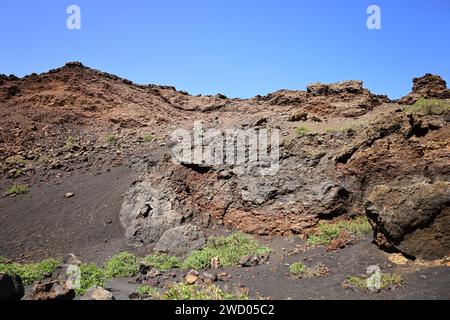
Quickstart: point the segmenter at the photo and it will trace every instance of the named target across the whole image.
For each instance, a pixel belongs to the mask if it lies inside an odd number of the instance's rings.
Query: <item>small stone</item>
[[[408,263],[408,259],[405,257],[400,253],[395,253],[388,256],[388,260],[397,265],[405,265]]]
[[[217,276],[216,274],[212,274],[207,272],[204,272],[201,277],[202,281],[207,284],[212,284],[218,280]]]
[[[213,257],[211,260],[211,268],[214,269],[220,268],[220,261],[219,257]]]
[[[226,180],[231,178],[233,174],[231,174],[233,173],[227,170],[223,170],[218,173],[218,178],[221,179]]]
[[[185,279],[187,284],[192,285],[196,283],[199,278],[199,273],[197,271],[193,270],[192,270],[186,275]]]
[[[101,287],[95,286],[91,288],[87,291],[87,293],[83,296],[82,300],[105,301],[114,300],[116,300],[115,299],[112,293]]]
[[[63,196],[66,198],[66,199],[71,198],[75,196],[74,193],[69,193],[71,192],[67,193]]]

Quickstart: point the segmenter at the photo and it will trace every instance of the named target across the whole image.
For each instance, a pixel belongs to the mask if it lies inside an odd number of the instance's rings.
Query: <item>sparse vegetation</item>
[[[13,184],[8,190],[6,194],[6,196],[10,196],[24,194],[28,193],[28,186],[23,184]]]
[[[138,288],[137,292],[142,298],[153,297],[158,297],[159,295],[157,289],[148,285],[143,285]]]
[[[439,115],[450,110],[450,101],[446,100],[436,99],[429,99],[423,98],[419,100],[413,105],[406,107],[405,110],[408,113],[418,114],[425,115]]]
[[[16,169],[12,175],[10,175],[14,178],[17,178],[23,175],[24,171],[25,170],[20,169]]]
[[[359,290],[367,289],[367,280],[365,277],[353,276],[349,276],[346,281],[346,283],[347,285],[356,289],[361,289]]]
[[[109,144],[115,144],[118,140],[117,136],[113,135],[115,134],[111,134],[106,137],[106,142]]]
[[[43,165],[47,164],[48,162],[49,164],[50,158],[48,155],[39,155],[38,160],[37,159],[38,164]]]
[[[248,296],[244,293],[238,294],[231,294],[226,292],[214,285],[189,285],[180,283],[178,284],[174,284],[168,288],[162,296],[162,300],[248,300]]]
[[[350,233],[363,234],[370,232],[372,229],[371,225],[368,220],[365,216],[361,216],[351,220],[346,220],[340,221],[337,223],[339,227],[344,229]]]
[[[289,270],[290,274],[294,276],[298,276],[305,273],[307,270],[307,268],[303,263],[297,262],[290,265]]]
[[[137,273],[139,269],[138,262],[138,258],[134,255],[130,253],[126,252],[121,252],[110,259],[106,262],[105,267],[105,274],[107,278],[122,277],[126,277],[133,276]]]
[[[77,145],[77,143],[75,139],[70,135],[66,138],[66,139],[64,147],[65,149],[70,150],[74,149]]]
[[[21,263],[9,263],[5,261],[0,261],[0,273],[3,273],[11,275],[17,275],[21,277],[24,284],[26,285],[30,285],[34,282],[42,279],[44,274],[53,272],[57,266],[61,263],[61,260],[53,259],[48,259],[38,263],[19,264]]]
[[[290,265],[289,270],[291,276],[301,278],[306,278],[319,277],[327,275],[329,273],[329,269],[326,265],[319,263],[312,267],[308,267],[302,263],[301,262],[297,262]]]
[[[328,245],[335,239],[337,239],[342,229],[350,233],[355,234],[364,234],[370,232],[371,226],[369,222],[366,217],[358,217],[358,218],[351,220],[340,221],[336,223],[324,222],[320,222],[316,232],[308,237],[308,244],[313,245]]]
[[[309,129],[305,127],[298,127],[295,131],[297,135],[302,136],[307,136],[313,134],[313,132]]]
[[[155,253],[155,254],[147,256],[142,260],[145,264],[158,269],[162,270],[166,270],[174,268],[180,268],[182,264],[182,262],[178,257],[167,255],[169,254],[161,253]]]
[[[215,257],[219,257],[221,266],[226,267],[236,265],[240,260],[243,257],[250,254],[262,254],[269,253],[270,249],[267,247],[259,245],[257,241],[251,237],[242,233],[238,232],[226,237],[214,237],[209,239],[207,245],[202,249],[194,251],[189,255],[183,263],[181,267],[188,269],[202,269],[209,268],[210,266],[211,259]]]
[[[5,163],[12,165],[26,165],[27,163],[26,159],[22,156],[20,155],[17,155],[9,157],[5,160]]]
[[[390,273],[383,273],[381,277],[381,289],[385,289],[384,290],[399,286],[403,284],[404,280],[404,279],[400,274],[394,273],[388,274]]]
[[[88,289],[94,286],[100,286],[100,287],[104,286],[106,279],[105,271],[94,264],[81,264],[80,267],[81,276],[80,283],[80,288],[76,289],[76,295],[84,295]]]
[[[142,138],[143,138],[143,142],[145,143],[149,143],[155,140],[155,137],[153,135],[149,134],[145,134]]]
[[[390,290],[402,285],[404,278],[400,274],[394,273],[382,273],[380,281],[380,290]],[[353,275],[348,277],[344,283],[344,286],[359,290],[369,290],[368,282],[368,278],[365,276],[355,276]]]

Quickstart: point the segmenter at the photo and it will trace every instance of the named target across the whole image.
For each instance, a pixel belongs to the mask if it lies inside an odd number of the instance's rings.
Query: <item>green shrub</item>
[[[309,129],[305,127],[298,127],[295,131],[297,135],[302,136],[312,135],[310,134],[314,133]]]
[[[143,136],[143,139],[144,143],[149,143],[155,140],[155,137],[154,136],[150,134],[147,134]]]
[[[289,268],[289,271],[291,275],[296,276],[303,274],[307,272],[307,268],[303,263],[297,262],[292,264],[291,264]]]
[[[352,220],[348,220],[340,221],[336,224],[341,228],[342,228],[351,233],[358,234],[364,234],[370,232],[372,229],[371,225],[368,220],[365,216],[361,216]]]
[[[122,277],[128,277],[133,276],[138,273],[139,267],[138,260],[136,256],[130,253],[126,252],[121,252],[110,259],[106,262],[105,267],[105,274],[107,278]]]
[[[163,295],[162,298],[164,300],[248,300],[248,296],[243,293],[240,295],[236,295],[225,292],[216,286],[214,285],[203,285],[199,286],[195,285],[190,285],[179,283],[180,284],[175,284],[169,287]]]
[[[23,184],[13,184],[8,190],[6,194],[8,196],[23,194],[29,193],[28,192],[28,186]]]
[[[418,114],[425,115],[439,115],[450,110],[450,102],[446,100],[436,99],[429,99],[423,98],[419,100],[413,105],[406,107],[405,110],[408,113]]]
[[[381,273],[381,283],[380,290],[388,290],[402,285],[405,279],[399,274],[395,273],[389,274],[391,273]],[[364,276],[361,277],[352,275],[347,278],[345,282],[346,285],[351,287],[355,289],[364,290],[368,290],[368,278]]]
[[[21,277],[24,285],[30,285],[37,281],[42,280],[45,273],[51,273],[55,270],[57,266],[61,264],[61,260],[53,259],[48,259],[38,263],[19,264],[21,263],[8,263],[4,261],[0,264],[0,273],[3,273],[11,275],[17,275]]]
[[[388,289],[402,285],[404,281],[404,279],[400,274],[394,273],[391,274],[387,273],[383,273],[381,277],[381,289]]]
[[[367,279],[362,277],[354,276],[349,276],[346,281],[348,285],[349,285],[354,288],[359,289],[367,289]]]
[[[94,264],[81,264],[80,267],[81,276],[80,283],[80,288],[76,289],[76,295],[84,295],[88,289],[94,286],[98,286],[103,287],[106,280],[106,276],[104,270],[98,267]]]
[[[340,221],[336,223],[320,222],[316,232],[308,237],[308,243],[311,245],[329,245],[333,240],[338,238],[342,229],[352,234],[364,234],[370,232],[372,229],[370,224],[366,217],[359,217],[352,220],[348,220]]]
[[[68,150],[71,150],[77,146],[77,144],[74,138],[70,135],[66,138],[66,139],[65,143],[64,148]]]
[[[308,239],[308,243],[311,245],[328,245],[335,239],[339,236],[340,230],[339,226],[335,224],[324,223],[320,223],[318,227],[318,232],[315,234],[311,235]]]
[[[181,266],[186,269],[203,269],[210,268],[211,259],[215,257],[219,257],[221,266],[223,267],[227,267],[235,265],[239,262],[242,257],[252,254],[261,254],[270,253],[270,249],[264,246],[259,245],[257,241],[251,237],[239,232],[237,232],[227,237],[213,237],[209,239],[207,245],[202,249],[193,251],[186,259]]]
[[[146,297],[156,297],[158,296],[158,292],[157,289],[148,285],[143,285],[139,287],[137,291],[140,296],[145,298]]]
[[[113,144],[117,142],[118,140],[118,139],[115,135],[111,134],[112,135],[108,135],[106,138],[106,142],[109,144]]]
[[[162,270],[166,270],[176,268],[180,268],[182,264],[181,260],[177,257],[168,255],[164,253],[155,253],[155,254],[147,256],[143,259],[143,261],[146,265]]]
[[[5,161],[5,163],[12,165],[26,165],[27,163],[27,161],[23,156],[19,155],[13,155],[15,156],[8,157]]]

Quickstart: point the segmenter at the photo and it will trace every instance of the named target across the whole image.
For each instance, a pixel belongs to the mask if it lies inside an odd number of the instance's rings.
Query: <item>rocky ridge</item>
[[[393,248],[413,257],[440,258],[450,253],[450,243],[444,235],[448,233],[448,213],[449,144],[448,111],[440,115],[419,115],[406,113],[402,105],[415,103],[421,97],[449,99],[444,79],[430,74],[414,80],[413,92],[396,103],[384,96],[374,95],[359,81],[346,81],[334,84],[312,84],[304,91],[284,90],[250,99],[230,99],[220,94],[213,96],[192,96],[168,86],[139,85],[112,75],[88,68],[79,63],[69,63],[64,67],[39,75],[32,75],[22,78],[1,75],[0,80],[0,153],[3,175],[10,179],[31,183],[39,171],[47,179],[54,170],[125,165],[132,166],[140,175],[124,196],[120,218],[126,236],[132,246],[155,248],[169,252],[185,246],[188,251],[202,246],[208,229],[215,228],[237,229],[259,235],[307,236],[321,220],[366,214],[373,223],[377,242],[384,248]],[[179,128],[190,128],[194,120],[203,122],[206,127],[220,129],[281,129],[280,170],[275,176],[239,175],[233,165],[214,166],[190,164],[174,164],[170,152],[170,133]],[[152,143],[144,143],[143,133],[156,137]],[[311,128],[307,134],[295,134],[297,127]],[[167,238],[179,239],[177,246],[172,246]],[[437,245],[420,247],[425,240]],[[109,142],[105,143],[105,136],[113,135]],[[69,145],[69,136],[76,142]],[[406,203],[405,194],[411,194]]]

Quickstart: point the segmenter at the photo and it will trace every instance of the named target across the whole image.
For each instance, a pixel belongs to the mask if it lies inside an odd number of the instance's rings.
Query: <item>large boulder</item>
[[[69,254],[64,259],[62,264],[56,268],[50,276],[34,284],[30,292],[25,297],[26,300],[73,300],[76,295],[75,290],[77,283],[80,279],[79,266],[81,263],[74,254]]]
[[[13,276],[5,274],[0,274],[0,300],[20,300],[24,295],[24,287],[22,283],[22,279],[18,276]]]
[[[450,254],[450,182],[439,181],[432,183],[420,182],[405,186],[378,185],[374,188],[365,205],[366,214],[372,223],[375,231],[375,241],[384,248],[394,248],[410,256],[425,259],[435,259],[442,258]]]
[[[411,93],[404,97],[399,100],[399,103],[408,105],[413,104],[417,101],[422,98],[450,99],[450,91],[447,87],[446,82],[438,75],[433,75],[428,73],[422,77],[416,78],[413,79],[413,88]]]
[[[205,245],[206,241],[206,237],[199,227],[189,224],[180,226],[165,231],[155,246],[155,250],[161,252],[167,253],[171,255],[180,256],[184,256],[190,252],[201,248]]]
[[[62,282],[51,278],[47,278],[34,284],[31,290],[27,295],[25,299],[28,300],[37,300],[41,301],[54,300],[73,300],[76,295],[74,289],[69,286],[66,282]]]
[[[130,244],[137,247],[150,244],[155,244],[167,230],[180,225],[183,219],[182,215],[172,209],[172,203],[175,198],[173,189],[165,189],[161,185],[157,189],[153,187],[152,182],[148,180],[135,183],[125,195],[120,214],[120,221],[125,230],[125,235]]]

